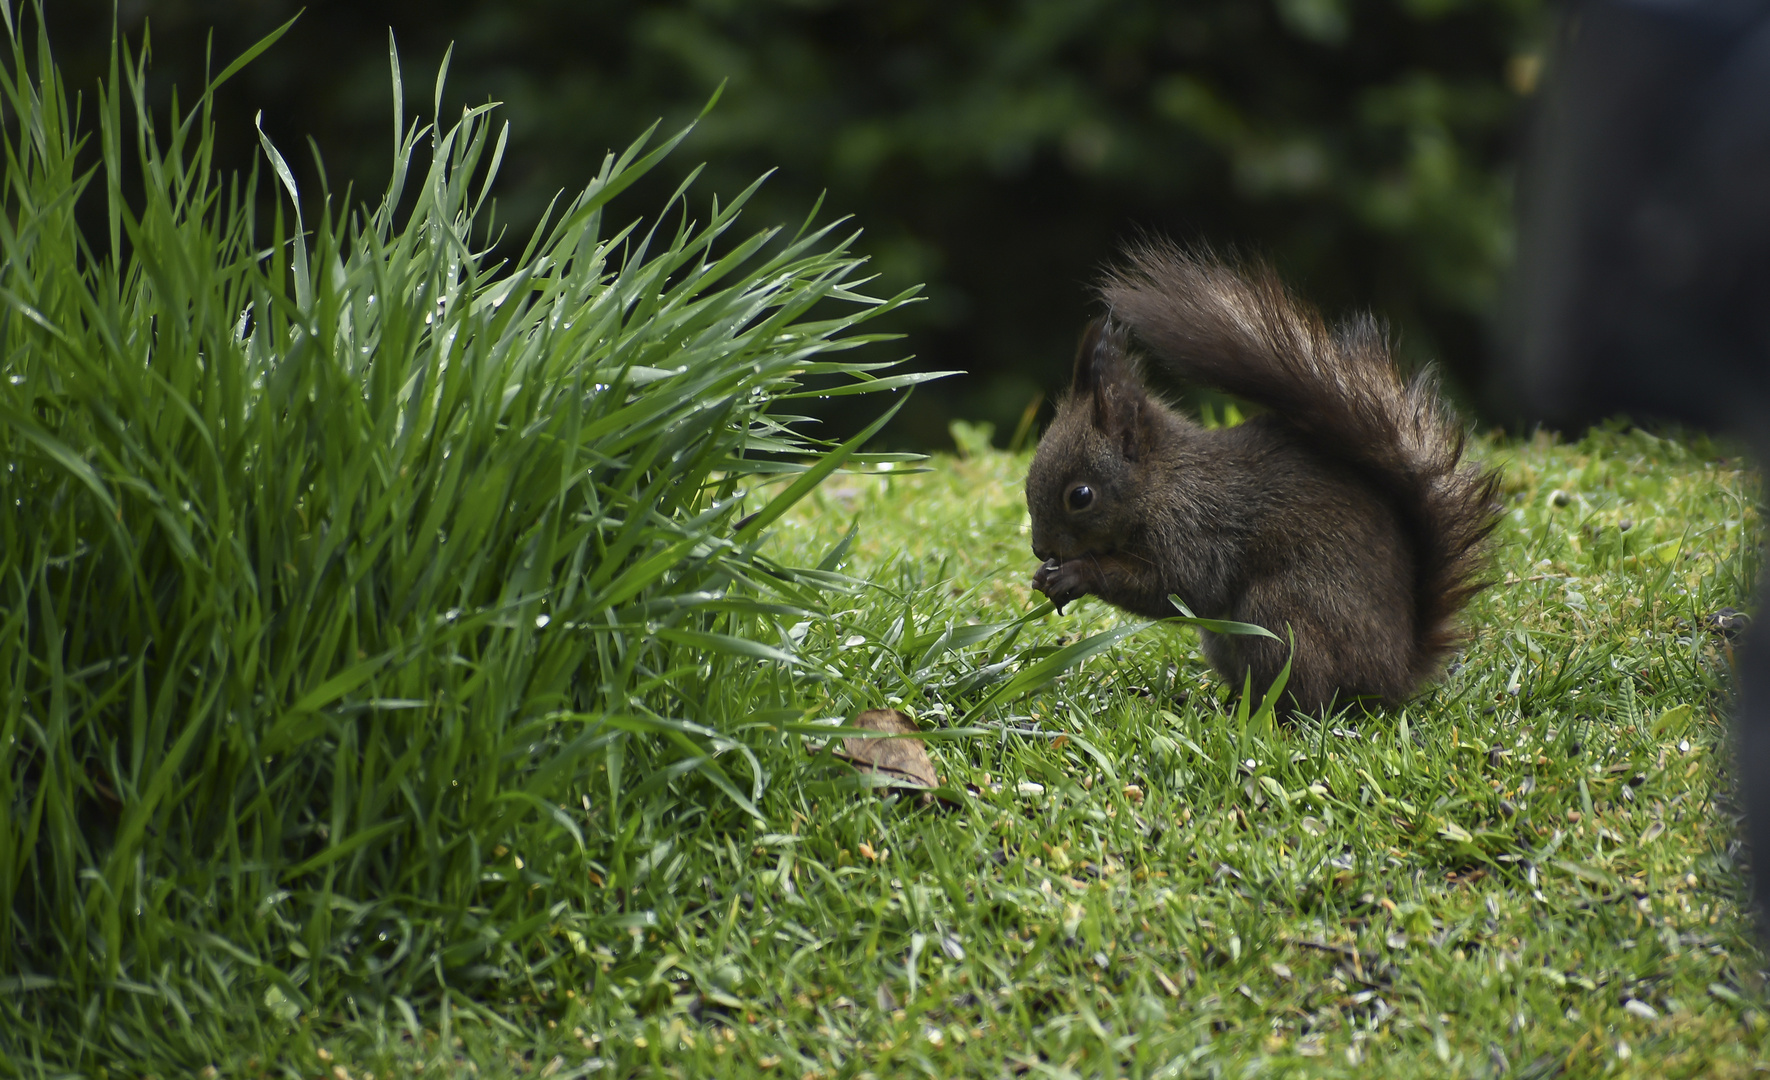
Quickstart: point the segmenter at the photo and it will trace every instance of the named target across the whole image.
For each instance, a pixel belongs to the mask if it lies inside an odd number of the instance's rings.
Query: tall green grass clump
[[[242,179],[211,171],[213,95],[271,36],[213,77],[190,108],[154,116],[143,91],[148,50],[114,44],[109,78],[84,102],[58,76],[37,6],[34,32],[5,5],[4,170],[0,243],[0,1059],[72,1066],[202,1056],[226,1032],[301,1024],[346,1002],[414,1003],[458,987],[510,987],[644,922],[618,899],[657,859],[635,839],[673,798],[741,817],[766,781],[769,728],[739,710],[790,698],[800,659],[783,625],[818,607],[825,573],[776,565],[757,552],[766,527],[871,433],[835,447],[795,433],[783,412],[797,396],[897,389],[917,380],[831,355],[870,339],[852,328],[901,304],[857,293],[860,265],[830,228],[737,235],[732,228],[754,186],[692,222],[684,185],[652,225],[611,222],[608,201],[653,168],[686,132],[648,151],[643,136],[552,212],[516,255],[502,258],[489,195],[505,139],[483,105],[448,127],[405,121],[397,55],[393,59],[393,174],[379,200],[298,189],[293,169],[263,133],[266,169]],[[595,884],[606,903],[565,903]]]

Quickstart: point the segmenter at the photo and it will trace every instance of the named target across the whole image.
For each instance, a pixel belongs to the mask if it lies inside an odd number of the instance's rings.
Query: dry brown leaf
[[[920,738],[886,738],[846,737],[841,748],[832,752],[838,757],[848,760],[863,772],[874,772],[900,782],[928,788],[938,787],[939,780]],[[846,726],[894,735],[915,735],[920,730],[909,717],[896,709],[876,709],[861,712],[850,720]]]

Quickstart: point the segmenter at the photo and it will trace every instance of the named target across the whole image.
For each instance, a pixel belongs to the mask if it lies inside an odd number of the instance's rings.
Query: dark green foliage
[[[735,189],[763,168],[782,167],[765,212],[783,218],[827,187],[832,207],[861,215],[887,290],[926,280],[931,300],[896,319],[928,367],[967,368],[973,376],[913,403],[896,436],[923,445],[945,444],[947,417],[993,420],[1004,435],[1036,392],[1057,389],[1088,308],[1086,285],[1121,241],[1143,228],[1269,253],[1285,278],[1332,313],[1369,307],[1395,324],[1411,359],[1438,358],[1464,373],[1481,358],[1498,275],[1509,259],[1509,173],[1517,117],[1533,79],[1541,0],[1024,0],[982,3],[676,0],[655,3],[371,0],[309,7],[284,53],[260,67],[225,128],[248,153],[250,109],[269,108],[267,127],[289,144],[309,133],[354,176],[379,175],[386,128],[379,42],[390,24],[409,54],[431,58],[456,41],[459,101],[503,100],[515,126],[502,200],[512,221],[534,218],[555,189],[590,171],[608,147],[623,145],[636,117],[688,118],[723,79],[727,102],[694,134],[689,151],[710,159],[716,188]],[[199,71],[206,29],[241,45],[297,11],[299,0],[194,0],[173,10],[150,9],[165,70]],[[68,0],[66,22],[102,23],[108,2]]]

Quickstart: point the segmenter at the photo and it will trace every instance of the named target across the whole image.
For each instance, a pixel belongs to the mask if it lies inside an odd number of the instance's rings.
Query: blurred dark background
[[[923,281],[928,299],[892,319],[907,340],[877,348],[916,356],[916,367],[965,369],[969,375],[920,390],[887,436],[895,446],[943,448],[951,418],[994,422],[1001,443],[1032,400],[1063,387],[1077,334],[1090,312],[1087,283],[1121,243],[1145,230],[1262,255],[1329,314],[1371,308],[1391,322],[1408,361],[1437,360],[1449,370],[1453,390],[1485,357],[1500,277],[1511,258],[1511,172],[1547,26],[1543,0],[873,0],[317,0],[284,38],[225,87],[218,121],[224,169],[249,169],[258,153],[252,116],[314,182],[307,137],[320,149],[332,188],[377,193],[388,177],[392,132],[387,30],[398,38],[409,117],[429,117],[438,62],[454,43],[443,114],[496,99],[510,125],[498,214],[522,238],[555,191],[576,188],[658,117],[669,132],[693,117],[723,80],[724,99],[653,179],[616,202],[615,219],[653,213],[693,164],[708,163],[691,203],[699,209],[778,167],[745,217],[751,227],[799,221],[822,191],[826,216],[854,215],[884,294]],[[298,0],[119,0],[120,27],[133,44],[151,31],[153,96],[168,102],[173,83],[193,98],[211,46],[215,70],[301,9]],[[107,65],[112,0],[46,0],[52,39],[71,85],[90,94]],[[855,426],[859,416],[832,411],[827,435]]]

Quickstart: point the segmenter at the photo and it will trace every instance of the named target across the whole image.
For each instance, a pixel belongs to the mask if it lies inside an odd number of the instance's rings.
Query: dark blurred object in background
[[[1436,358],[1465,376],[1489,349],[1485,329],[1509,253],[1511,128],[1535,77],[1541,0],[1041,0],[842,2],[838,0],[316,0],[283,40],[229,83],[220,123],[226,167],[247,169],[257,154],[253,113],[315,191],[307,135],[323,154],[333,189],[377,190],[390,168],[389,26],[399,41],[410,115],[429,114],[436,63],[455,42],[445,111],[496,99],[511,127],[499,212],[519,238],[557,190],[586,182],[602,158],[662,115],[667,130],[692,118],[723,79],[725,98],[651,186],[616,203],[616,213],[654,210],[692,164],[710,163],[691,204],[699,210],[778,165],[745,221],[797,223],[822,190],[828,215],[853,214],[887,293],[924,281],[928,300],[893,318],[922,368],[963,368],[974,374],[916,395],[890,436],[898,445],[944,447],[948,418],[994,421],[1003,436],[1038,392],[1062,386],[1095,273],[1137,229],[1263,252],[1309,298],[1329,309],[1373,309],[1394,323],[1410,360]],[[303,0],[119,0],[122,29],[136,41],[151,22],[155,97],[198,85],[211,26],[218,67],[301,8]],[[50,28],[71,83],[90,92],[104,66],[113,0],[52,0]],[[838,431],[860,426],[835,408],[827,414]]]
[[[1770,4],[1745,0],[1608,0],[1570,5],[1539,114],[1520,206],[1520,257],[1511,347],[1505,351],[1508,380],[1532,415],[1571,427],[1622,411],[1748,432],[1770,420]]]
[[[1556,45],[1521,196],[1520,258],[1509,346],[1500,360],[1500,392],[1537,417],[1567,425],[1625,410],[1639,418],[1659,417],[1730,429],[1749,438],[1760,462],[1770,461],[1770,3],[1759,0],[1592,0],[1568,5]],[[1754,890],[1761,912],[1770,892],[1770,641],[1753,629],[1738,657],[1737,782],[1752,838]]]

